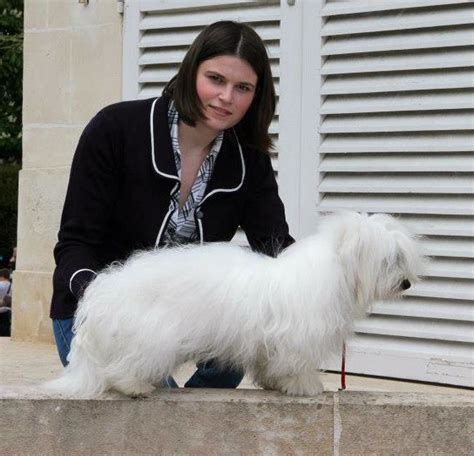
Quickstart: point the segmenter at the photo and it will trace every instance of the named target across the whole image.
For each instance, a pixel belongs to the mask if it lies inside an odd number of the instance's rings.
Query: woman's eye
[[[237,87],[239,91],[246,92],[248,92],[250,90],[248,86],[246,85],[240,85]]]
[[[216,82],[220,82],[219,83],[223,81],[223,80],[220,76],[216,75],[209,75],[209,77],[212,81]]]

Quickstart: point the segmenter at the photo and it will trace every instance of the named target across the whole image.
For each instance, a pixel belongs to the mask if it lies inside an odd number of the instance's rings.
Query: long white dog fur
[[[363,317],[376,300],[396,298],[416,280],[423,263],[415,238],[395,219],[387,215],[377,214],[370,216],[349,212],[321,218],[316,234],[297,242],[274,259],[228,243],[197,245],[138,252],[122,264],[109,266],[87,288],[75,316],[75,334],[64,375],[46,385],[49,390],[78,397],[95,398],[111,388],[131,396],[147,395],[183,362],[217,359],[222,366],[242,366],[259,386],[288,394],[313,396],[322,392],[323,387],[318,377],[322,361],[340,349],[342,343],[351,332],[354,320]]]

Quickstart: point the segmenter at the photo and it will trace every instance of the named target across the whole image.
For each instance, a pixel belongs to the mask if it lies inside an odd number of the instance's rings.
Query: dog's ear
[[[416,281],[418,275],[422,274],[426,267],[426,262],[420,250],[420,237],[411,232],[409,228],[398,219],[387,214],[373,214],[371,219],[382,225],[391,238],[395,243],[394,248],[396,248],[396,256],[399,267],[409,273],[411,280]]]
[[[410,273],[412,281],[417,281],[419,276],[425,273],[430,260],[422,254],[420,250],[420,243],[419,245],[420,238],[407,232],[399,232],[401,231],[395,233],[395,237],[398,249],[397,258],[402,268]]]
[[[341,238],[340,251],[340,260],[344,269],[344,273],[347,284],[354,294],[355,302],[356,318],[363,318],[367,311],[367,304],[372,300],[372,295],[374,276],[373,266],[367,258],[367,252],[365,234],[363,229],[354,229]]]
[[[380,266],[381,257],[378,253],[379,250],[377,245],[380,241],[374,231],[374,225],[370,222],[369,217],[365,214],[357,214],[359,217],[352,217],[345,223],[341,224],[341,230],[338,236],[338,248],[339,257],[345,272],[346,278],[354,291],[361,318],[367,310],[366,306],[373,299],[374,282],[377,276],[377,270]]]
[[[336,226],[336,249],[342,259],[356,266],[361,260],[361,252],[365,243],[364,222],[368,217],[357,213],[348,213],[343,215]]]

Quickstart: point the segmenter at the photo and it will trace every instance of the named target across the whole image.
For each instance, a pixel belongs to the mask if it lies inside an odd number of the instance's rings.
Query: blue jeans
[[[68,364],[67,357],[69,353],[72,340],[73,336],[73,318],[66,319],[53,319],[53,330],[57,348],[61,362],[65,366]]]
[[[183,386],[191,388],[235,388],[239,385],[243,378],[244,374],[243,370],[237,369],[219,369],[213,360],[203,363],[198,363],[196,372],[191,377]],[[67,357],[69,353],[73,336],[73,317],[66,319],[53,319],[53,330],[60,359],[63,365],[66,366],[68,362]],[[171,375],[164,382],[164,386],[173,387],[179,387]]]

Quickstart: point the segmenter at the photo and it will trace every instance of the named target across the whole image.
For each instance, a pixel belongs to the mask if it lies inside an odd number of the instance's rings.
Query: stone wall
[[[25,0],[24,76],[23,97],[23,165],[20,175],[19,194],[17,269],[14,276],[13,317],[12,337],[17,340],[51,342],[52,336],[49,309],[52,290],[51,279],[54,267],[53,248],[55,244],[73,153],[82,130],[91,117],[103,106],[120,100],[122,91],[122,16],[118,11],[117,0],[91,0],[87,6],[75,0]]]
[[[98,400],[65,400],[57,398],[25,397],[6,397],[0,393],[0,426],[8,430],[0,441],[0,453],[6,455],[82,455],[89,454],[112,455],[201,455],[330,456],[473,455],[473,395],[427,395],[423,394],[350,392],[325,393],[315,398],[293,398],[262,390],[175,389],[158,391],[149,398],[137,400],[121,397]]]

